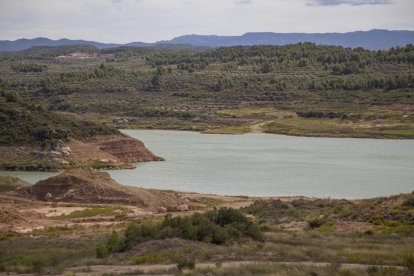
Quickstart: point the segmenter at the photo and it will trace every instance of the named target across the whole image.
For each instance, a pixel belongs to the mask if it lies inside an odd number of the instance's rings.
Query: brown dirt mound
[[[110,204],[122,204],[148,206],[155,201],[155,195],[150,191],[137,188],[120,185],[112,179],[108,173],[90,169],[78,169],[68,171],[56,176],[38,182],[32,186],[21,189],[17,192],[27,197],[35,198],[39,200],[85,203]]]

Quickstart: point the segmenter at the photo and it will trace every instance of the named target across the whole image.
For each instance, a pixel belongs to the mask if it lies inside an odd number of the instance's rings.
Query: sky
[[[240,35],[249,32],[305,32],[309,33],[338,32],[377,29],[402,30],[414,30],[414,0],[0,0],[0,40],[13,40],[21,38],[47,37],[53,39],[63,38],[93,40],[103,42],[123,43],[139,41],[150,42],[170,39],[177,36],[188,34]]]

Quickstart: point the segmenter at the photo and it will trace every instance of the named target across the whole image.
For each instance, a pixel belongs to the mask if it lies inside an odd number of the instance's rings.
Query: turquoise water
[[[340,198],[365,198],[411,192],[414,190],[414,140],[393,140],[295,137],[265,134],[229,135],[207,135],[191,132],[152,130],[123,130],[123,132],[140,140],[156,154],[165,158],[165,162],[138,163],[136,169],[110,171],[111,176],[120,183],[139,187],[231,195],[272,196],[280,196],[297,195]],[[38,180],[49,177],[50,173],[19,173],[13,174],[33,183]]]

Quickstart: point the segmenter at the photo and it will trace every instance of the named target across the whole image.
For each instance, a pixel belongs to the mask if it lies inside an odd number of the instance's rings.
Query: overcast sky
[[[373,29],[414,30],[414,0],[0,0],[0,39],[32,38],[41,36],[55,39],[64,38],[93,40],[97,41],[123,43],[135,41],[151,42],[169,39],[179,35],[190,34],[240,35],[246,32],[342,32]]]

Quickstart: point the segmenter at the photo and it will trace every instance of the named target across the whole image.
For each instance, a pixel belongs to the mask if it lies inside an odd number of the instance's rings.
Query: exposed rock
[[[189,206],[187,205],[181,205],[177,207],[178,211],[184,212],[185,211],[189,211]]]
[[[113,163],[120,162],[116,157],[108,153],[103,151],[96,145],[92,143],[86,141],[82,141],[74,139],[72,139],[68,144],[71,149],[72,154],[72,158],[76,161],[80,163],[88,163],[94,161],[103,160],[107,160],[113,162]]]
[[[124,124],[129,122],[130,121],[126,118],[113,118],[112,121],[114,124]]]
[[[103,151],[108,153],[114,156],[122,162],[130,163],[134,162],[163,161],[164,159],[155,155],[149,150],[145,146],[142,142],[131,137],[127,136],[115,135],[109,136],[96,136],[91,142],[99,147]]]
[[[45,201],[49,201],[52,197],[52,194],[48,192],[49,193],[47,193],[43,196],[43,200]]]
[[[159,213],[163,213],[167,212],[167,208],[160,206],[159,208],[158,206],[158,211]]]
[[[125,167],[126,163],[140,162],[157,161],[162,161],[164,159],[155,155],[145,147],[145,146],[142,142],[128,136],[122,135],[107,135],[103,136],[97,136],[86,141],[82,141],[73,139],[67,144],[71,150],[72,158],[76,161],[82,163],[88,163],[97,161],[111,165],[115,167]]]

